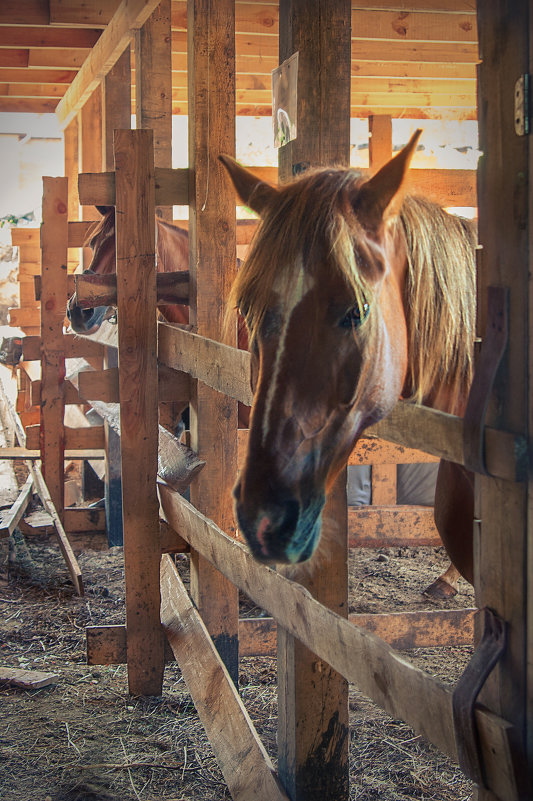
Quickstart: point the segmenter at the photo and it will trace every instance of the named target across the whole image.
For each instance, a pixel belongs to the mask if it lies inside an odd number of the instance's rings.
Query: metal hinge
[[[524,74],[515,82],[514,101],[514,115],[515,131],[517,135],[522,136],[528,135],[531,131],[530,116],[530,74]]]

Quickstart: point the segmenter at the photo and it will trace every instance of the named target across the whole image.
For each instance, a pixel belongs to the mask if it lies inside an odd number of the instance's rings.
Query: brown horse
[[[97,206],[102,218],[91,230],[87,244],[93,251],[91,263],[86,273],[93,273],[103,275],[116,273],[115,220],[115,208],[111,206]],[[188,232],[156,216],[156,259],[158,272],[175,272],[188,270]],[[93,334],[99,329],[103,321],[114,315],[114,308],[105,306],[88,309],[82,309],[77,302],[76,293],[67,302],[67,314],[72,330],[80,334]],[[182,324],[188,323],[189,317],[188,306],[170,305],[159,307],[160,312],[168,322]]]
[[[188,231],[156,217],[156,264],[158,273],[188,271],[189,263],[189,252]],[[111,206],[97,206],[102,217],[91,230],[87,244],[93,251],[90,267],[84,272],[103,275],[116,273],[115,207]],[[88,309],[81,309],[74,292],[67,304],[67,315],[72,329],[75,333],[89,335],[96,333],[104,320],[113,317],[117,311],[112,307],[105,306]],[[162,305],[157,308],[168,323],[187,324],[189,320],[189,305]],[[246,327],[241,317],[238,327],[238,346],[243,349],[248,349],[248,340]],[[249,419],[249,407],[239,404],[239,426],[246,429]],[[242,221],[245,226],[250,221]]]
[[[318,545],[325,496],[363,430],[389,413],[400,396],[451,413],[462,415],[472,378],[475,294],[474,250],[477,236],[473,224],[450,215],[426,199],[400,197],[403,182],[420,134],[419,130],[404,149],[367,182],[351,169],[312,169],[292,183],[277,188],[267,185],[226,155],[221,157],[243,202],[262,217],[248,256],[234,283],[228,308],[238,308],[247,321],[251,346],[254,396],[246,461],[234,490],[237,521],[256,559],[266,563],[297,563],[309,559]],[[435,522],[453,564],[467,580],[472,581],[473,479],[462,466],[441,461],[435,499]],[[458,572],[452,567],[438,584],[455,582]]]

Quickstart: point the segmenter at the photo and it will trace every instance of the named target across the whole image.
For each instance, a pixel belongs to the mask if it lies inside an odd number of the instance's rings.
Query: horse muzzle
[[[238,527],[245,538],[255,559],[266,564],[294,564],[308,560],[314,552],[318,544],[321,530],[321,515],[326,496],[321,495],[304,504],[293,496],[279,496],[254,508],[248,507],[240,500],[240,481],[234,489],[235,507]]]

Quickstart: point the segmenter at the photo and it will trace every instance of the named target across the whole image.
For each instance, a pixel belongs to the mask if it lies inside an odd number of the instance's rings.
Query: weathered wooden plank
[[[472,646],[474,634],[474,619],[477,609],[470,608],[457,610],[435,610],[411,612],[368,614],[358,613],[350,614],[348,619],[353,625],[370,631],[394,648],[404,650],[415,648],[460,646]],[[86,628],[88,659],[88,664],[125,664],[127,659],[126,628],[123,624],[122,625],[92,626]],[[240,618],[239,623],[239,643],[240,657],[275,656],[277,645],[277,623],[272,617]],[[174,661],[174,656],[167,648],[166,661]]]
[[[64,382],[65,376],[65,358],[62,346],[65,299],[67,295],[68,197],[68,182],[66,178],[43,178],[43,222],[41,232],[42,264],[41,305],[41,382],[40,403],[41,411],[40,444],[43,474],[56,510],[61,518],[64,504],[64,418],[65,396]]]
[[[171,169],[159,167],[155,169],[156,201],[157,205],[184,205],[188,204],[189,176],[187,168]],[[79,175],[78,185],[80,196],[80,202],[84,204],[115,205],[115,177],[113,172],[105,173],[83,173]]]
[[[433,507],[402,505],[386,506],[369,506],[350,507],[348,513],[349,547],[369,547],[378,548],[382,547],[427,546],[440,547],[442,543],[434,522]]]
[[[348,684],[345,677],[327,661],[318,661],[314,651],[295,638],[293,632],[282,627],[278,631],[278,761],[280,777],[293,801],[341,801],[349,798],[349,741]],[[278,150],[279,176],[281,183],[291,180],[297,164],[306,163],[314,167],[336,164],[348,166],[350,150],[350,44],[351,12],[349,0],[322,1],[280,0],[279,15],[279,63],[299,51],[298,76],[297,138]],[[342,470],[328,496],[323,517],[321,559],[316,561],[313,570],[280,567],[280,572],[301,582],[311,595],[331,610],[346,618],[348,609],[346,472]]]
[[[19,26],[0,26],[0,47],[49,48],[66,48],[70,49],[81,48],[93,48],[100,36],[101,31],[86,29],[73,29],[45,27]]]
[[[40,469],[40,468],[27,459],[26,464],[32,476],[35,490],[40,496],[45,511],[49,513],[53,520],[61,551],[76,591],[79,595],[83,595],[83,585],[81,571],[54,505]],[[16,440],[22,448],[26,446],[26,438],[22,424],[4,388],[2,381],[0,379],[0,402],[2,403],[3,413],[9,422],[10,429],[14,432]]]
[[[30,463],[30,471],[33,477],[35,489],[38,493],[45,510],[52,518],[61,551],[76,591],[80,595],[84,594],[82,575],[80,568],[64,528],[62,522],[54,505],[47,486],[40,470],[37,466]]]
[[[165,323],[159,323],[158,330],[159,362],[172,369],[182,370],[221,392],[250,406],[253,398],[250,386],[249,370],[250,356],[247,351],[241,351],[217,341],[203,337],[191,332],[175,328]]]
[[[424,169],[411,169],[407,181],[408,191],[417,194],[425,194],[431,197],[434,201],[447,206],[477,206],[476,185],[476,171],[470,170]],[[188,173],[186,169],[166,170],[162,168],[156,168],[156,202],[162,204],[186,205],[188,196]],[[81,202],[102,205],[114,205],[114,173],[108,173],[86,174],[79,175],[79,187]],[[254,173],[263,179],[273,183],[277,183],[277,169],[268,167],[252,167]]]
[[[86,507],[66,507],[64,511],[64,528],[68,533],[106,531],[106,525],[105,510],[100,508]]]
[[[104,448],[104,432],[102,426],[88,426],[85,428],[72,428],[68,426],[64,426],[64,434],[65,450],[76,451],[84,451]],[[35,450],[39,448],[39,426],[30,425],[26,429],[26,441],[28,448]]]
[[[62,347],[65,353],[65,358],[78,358],[101,357],[103,353],[103,346],[99,343],[87,338],[83,339],[73,335],[65,335],[62,340]],[[40,360],[40,336],[28,336],[23,339],[23,359],[28,362]]]
[[[8,460],[17,459],[32,460],[41,458],[40,449],[31,449],[19,446],[5,447],[0,448],[0,460]],[[65,460],[76,459],[99,460],[104,458],[104,451],[100,449],[89,450],[85,451],[76,451],[65,449]]]
[[[67,125],[80,109],[116,62],[130,42],[134,31],[143,25],[158,4],[159,0],[123,0],[107,27],[97,42],[91,44],[91,51],[68,91],[58,106],[56,112],[62,125]]]
[[[84,309],[102,306],[116,305],[116,274],[82,274],[73,276],[78,305]],[[188,271],[176,271],[178,272],[161,273],[157,274],[157,305],[179,304],[188,305],[189,301],[189,276]]]
[[[38,689],[49,685],[55,683],[59,680],[59,675],[54,673],[16,668],[11,668],[3,666],[0,669],[0,686],[8,685],[30,690]]]
[[[25,512],[27,507],[31,500],[33,489],[33,478],[30,474],[23,487],[17,499],[9,511],[0,513],[0,538],[11,536]]]
[[[100,27],[104,27],[110,22],[120,3],[120,0],[69,0],[68,4],[61,0],[50,0],[50,23],[55,25],[88,27],[86,26]]]
[[[276,775],[271,761],[258,736],[235,686],[199,614],[188,595],[170,558],[166,556],[162,558],[161,573],[162,598],[161,620],[169,641],[208,737],[229,790],[234,801],[271,801],[275,799],[289,801]]]
[[[189,262],[191,284],[190,321],[196,333],[229,343],[225,347],[236,344],[236,324],[226,331],[224,302],[236,273],[235,218],[234,193],[230,190],[222,167],[217,158],[219,153],[235,153],[235,92],[234,57],[235,3],[225,0],[213,4],[207,0],[192,0],[188,5],[189,103],[189,163],[190,167]],[[191,486],[191,498],[196,506],[230,532],[234,526],[231,496],[231,488],[237,468],[237,402],[193,381],[191,389],[191,448],[208,463]],[[238,686],[238,591],[199,554],[191,552],[191,595],[234,682]]]
[[[493,285],[507,287],[509,292],[509,339],[488,412],[488,423],[526,435],[530,444],[533,409],[531,374],[531,312],[533,300],[530,281],[531,241],[531,190],[528,186],[528,177],[531,173],[531,147],[527,137],[516,135],[514,115],[509,113],[508,98],[514,91],[517,77],[531,71],[531,4],[520,0],[511,5],[490,0],[477,6],[481,61],[479,72],[480,149],[484,152],[479,167],[479,240],[482,246],[482,267],[478,276],[478,331],[484,336],[487,320],[487,287]],[[533,584],[531,569],[531,476],[528,481],[520,484],[476,476],[475,543],[475,582],[477,603],[493,610],[508,624],[506,649],[480,699],[488,708],[514,725],[513,767],[508,760],[492,758],[487,768],[500,781],[495,787],[498,797],[504,799],[531,795],[531,779],[533,767],[533,705],[531,693],[531,604]],[[478,798],[482,801],[493,799],[490,794],[480,788]],[[511,782],[514,767],[518,772]]]
[[[135,34],[135,93],[136,127],[153,129],[154,134],[154,162],[157,167],[172,168],[172,82],[171,59],[171,0],[161,0],[158,6],[140,29]],[[172,221],[172,209],[169,205],[157,208],[157,214],[168,221]]]
[[[118,315],[121,322],[118,333],[120,370],[119,374],[122,476],[123,496],[127,501],[123,506],[124,546],[126,593],[126,623],[128,630],[128,671],[129,689],[132,694],[157,695],[161,693],[163,674],[163,639],[159,621],[159,567],[160,557],[158,501],[156,488],[158,433],[157,382],[157,334],[155,310],[156,290],[155,247],[155,198],[152,133],[146,130],[124,131],[115,131],[117,284]]]
[[[396,492],[397,488],[396,473],[396,464],[375,465],[372,470],[371,484],[372,498],[372,505],[388,506],[396,504]]]
[[[369,119],[369,165],[371,171],[376,171],[388,161],[392,158],[393,153],[392,146],[392,121],[390,115],[372,115]]]

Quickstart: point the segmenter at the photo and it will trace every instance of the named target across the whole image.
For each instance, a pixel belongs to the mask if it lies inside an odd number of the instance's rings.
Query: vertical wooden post
[[[280,180],[287,181],[304,165],[349,164],[350,104],[350,55],[351,9],[349,0],[280,0],[280,62],[299,51],[298,96],[298,138],[279,150]],[[348,685],[346,680],[278,627],[278,740],[280,777],[292,801],[341,801],[348,798]],[[331,493],[324,511],[322,537],[327,544],[310,572],[302,570],[301,581],[317,599],[345,617],[348,611],[346,470],[342,472]]]
[[[164,662],[164,643],[160,621],[160,599],[159,566],[161,555],[158,516],[159,509],[156,486],[158,435],[157,404],[157,349],[155,249],[155,194],[152,131],[115,131],[116,224],[119,373],[126,604],[127,653],[129,690],[134,695],[157,695],[161,694]]]
[[[135,40],[136,62],[136,127],[152,129],[154,133],[154,158],[156,167],[172,167],[172,75],[171,52],[171,0],[162,0],[145,24],[137,31]],[[172,207],[156,207],[156,214],[167,220],[172,220]]]
[[[102,83],[102,134],[101,138],[102,144],[102,170],[111,172],[114,168],[114,130],[126,130],[131,128],[131,63],[130,48],[127,47],[114,66],[107,74]]]
[[[525,0],[511,2],[488,0],[477,5],[481,62],[478,77],[481,158],[478,171],[479,236],[482,247],[482,268],[479,278],[478,332],[483,337],[485,330],[488,285],[509,287],[509,341],[487,424],[528,436],[533,420],[531,325],[533,302],[530,274],[532,218],[531,185],[531,136],[521,136],[515,130],[513,107],[516,80],[532,70],[531,31],[532,5]],[[523,760],[529,746],[529,767],[522,763],[522,781],[533,775],[533,681],[531,652],[533,574],[527,572],[528,556],[531,564],[532,483],[511,483],[476,475],[476,518],[482,522],[476,529],[476,600],[479,607],[488,606],[508,623],[508,642],[506,651],[483,691],[482,702],[513,725],[513,752],[518,761]],[[521,786],[520,798],[531,797],[531,787]],[[481,789],[478,798],[488,801],[494,796]]]
[[[78,116],[79,124],[79,164],[81,173],[102,171],[102,91],[100,85],[91,95],[82,108]],[[81,209],[81,220],[99,220],[100,216],[94,206],[83,205]],[[92,256],[90,248],[83,248],[83,265],[85,269],[89,266]]]
[[[127,48],[103,81],[102,88],[102,143],[103,147],[102,166],[105,171],[114,170],[114,131],[131,128],[131,77],[130,48]],[[109,546],[123,545],[122,493],[120,437],[107,421],[104,421],[105,445],[105,499],[106,527]],[[118,354],[116,349],[107,347],[104,358],[105,369],[118,367]]]
[[[217,156],[221,153],[235,154],[235,124],[234,3],[230,0],[188,0],[189,105],[190,222],[189,227],[191,288],[190,319],[198,334],[236,345],[236,328],[224,338],[224,302],[236,272],[235,198]],[[197,381],[191,404],[191,445],[207,464],[191,486],[191,499],[197,508],[230,534],[234,529],[231,489],[237,472],[237,404],[233,401]],[[197,553],[191,554],[191,594],[235,684],[238,680],[238,590]]]
[[[68,219],[71,221],[76,221],[80,219],[80,209],[78,189],[79,159],[79,131],[78,118],[76,115],[64,131],[64,174],[68,180]],[[68,273],[74,273],[82,259],[82,249],[77,249],[76,251],[70,250],[68,258]]]
[[[68,180],[68,219],[74,221],[79,219],[79,212],[80,208],[78,190],[79,156],[79,132],[78,117],[76,116],[64,130],[64,151],[65,175]]]
[[[378,169],[391,159],[393,154],[392,143],[392,120],[390,115],[371,115],[369,118],[369,166],[372,171],[376,171]]]
[[[65,360],[63,346],[63,328],[67,295],[68,219],[68,179],[44,177],[43,182],[43,220],[41,232],[42,266],[41,301],[41,396],[40,443],[43,474],[53,502],[60,517],[64,514],[64,394]]]

